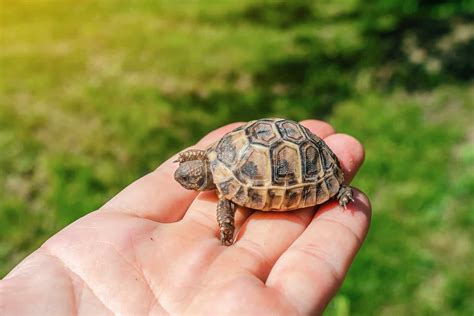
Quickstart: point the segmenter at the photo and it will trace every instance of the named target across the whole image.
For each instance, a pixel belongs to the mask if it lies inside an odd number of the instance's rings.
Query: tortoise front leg
[[[220,238],[222,245],[229,246],[233,243],[233,239],[235,227],[234,226],[235,205],[234,203],[224,198],[220,198],[217,207],[217,219],[220,229]]]

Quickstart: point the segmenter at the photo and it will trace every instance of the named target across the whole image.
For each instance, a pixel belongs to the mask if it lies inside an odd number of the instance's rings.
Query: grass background
[[[384,315],[417,314],[474,315],[474,276],[472,272],[474,229],[474,82],[474,9],[471,1],[448,1],[340,0],[329,3],[305,1],[109,1],[0,1],[0,277],[6,274],[13,266],[60,228],[98,207],[127,184],[151,170],[176,151],[192,143],[211,130],[229,122],[272,116],[300,119],[313,118],[329,120],[339,131],[356,136],[366,147],[366,161],[354,182],[372,198],[374,211],[373,222],[369,236],[340,291],[327,310],[327,315]]]

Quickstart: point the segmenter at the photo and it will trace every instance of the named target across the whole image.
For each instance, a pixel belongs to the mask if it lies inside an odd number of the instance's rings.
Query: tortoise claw
[[[345,210],[347,210],[347,204],[351,201],[353,202],[354,200],[352,196],[352,190],[350,187],[343,185],[340,189],[337,195],[337,199],[339,200],[339,204],[344,207]]]
[[[220,236],[221,244],[225,246],[229,246],[232,245],[233,241],[233,230],[229,229],[222,229],[220,233]]]

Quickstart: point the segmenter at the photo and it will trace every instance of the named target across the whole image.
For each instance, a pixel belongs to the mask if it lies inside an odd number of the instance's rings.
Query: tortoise
[[[310,130],[298,123],[287,119],[267,118],[249,122],[231,131],[204,150],[192,149],[180,153],[177,160],[179,166],[175,172],[174,177],[184,188],[197,191],[216,190],[219,198],[217,206],[217,219],[220,230],[220,239],[222,244],[228,246],[234,242],[234,217],[236,205],[262,211],[288,211],[321,204],[335,197],[344,208],[353,199],[351,188],[343,184],[344,177],[338,158],[321,138],[313,134]]]

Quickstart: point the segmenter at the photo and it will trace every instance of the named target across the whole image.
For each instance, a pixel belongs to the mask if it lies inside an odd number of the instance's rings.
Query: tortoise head
[[[181,153],[176,161],[179,162],[179,166],[175,172],[174,177],[177,182],[185,188],[189,190],[202,191],[210,190],[215,188],[210,167],[210,164],[206,156],[204,151],[198,150],[188,150],[188,151]]]

